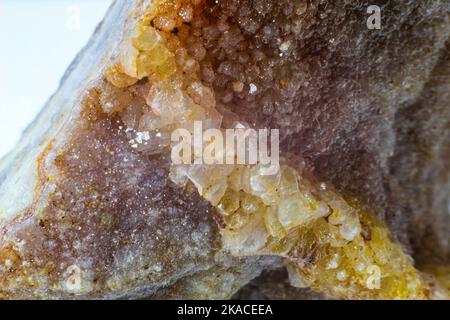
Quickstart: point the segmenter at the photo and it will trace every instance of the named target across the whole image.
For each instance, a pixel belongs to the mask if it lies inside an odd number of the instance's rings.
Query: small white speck
[[[192,84],[192,87],[193,89],[198,95],[203,96],[204,92],[203,94],[203,87],[200,83],[196,82]]]
[[[287,52],[289,49],[291,45],[291,43],[289,40],[284,42],[280,45],[280,48],[279,46],[280,51],[285,52]]]
[[[249,93],[252,94],[256,93],[257,91],[258,90],[256,85],[252,83],[250,83],[249,88]]]
[[[340,270],[337,274],[337,279],[340,281],[344,281],[347,277],[347,273],[343,270],[341,272]]]
[[[162,267],[160,263],[158,263],[154,265],[153,270],[157,272],[161,272],[162,271]]]
[[[13,262],[9,259],[6,259],[5,262],[5,266],[9,268],[11,268],[13,266]]]
[[[339,265],[339,257],[336,253],[335,255],[333,255],[332,259],[328,262],[327,267],[327,269],[336,269]]]
[[[357,271],[362,272],[364,271],[365,267],[366,266],[362,263],[358,263],[356,266]]]

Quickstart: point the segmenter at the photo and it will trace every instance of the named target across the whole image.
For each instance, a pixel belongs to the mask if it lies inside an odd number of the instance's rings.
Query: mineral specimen
[[[383,3],[383,19],[380,31],[366,28],[366,1],[306,1],[232,0],[216,1],[162,0],[116,2],[89,44],[69,69],[61,87],[24,135],[22,142],[0,164],[0,298],[229,298],[258,275],[273,272],[295,287],[310,288],[329,298],[360,299],[415,299],[448,298],[450,155],[450,100],[449,13],[446,1],[423,1],[418,4]],[[173,164],[170,157],[172,131],[179,128],[194,130],[194,121],[201,121],[206,128],[280,128],[281,167],[272,175],[262,174],[260,165],[228,164]],[[265,294],[269,298],[321,297],[313,291],[282,287],[286,294]],[[264,279],[253,282],[236,296],[249,297],[248,290],[271,287]],[[279,269],[285,266],[289,278]]]

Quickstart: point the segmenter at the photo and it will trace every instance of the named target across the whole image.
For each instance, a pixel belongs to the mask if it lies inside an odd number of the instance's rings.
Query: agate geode
[[[266,298],[338,298],[409,299],[448,298],[449,281],[450,103],[449,7],[447,1],[422,1],[413,5],[381,1],[382,29],[372,31],[366,27],[368,1],[363,1],[176,0],[154,1],[116,1],[88,44],[68,70],[59,89],[25,133],[19,145],[0,164],[0,298],[208,298],[251,297],[254,291]],[[276,128],[280,130],[281,168],[275,175],[261,176],[258,165],[172,165],[170,157],[170,133],[177,128],[190,128],[196,119],[209,128]],[[367,286],[375,266],[381,275],[379,286]]]

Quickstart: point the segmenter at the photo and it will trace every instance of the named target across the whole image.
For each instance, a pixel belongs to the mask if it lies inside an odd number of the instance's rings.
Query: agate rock
[[[368,1],[244,0],[176,0],[154,1],[116,1],[88,44],[71,65],[58,90],[24,134],[16,148],[0,161],[0,299],[23,299],[218,298],[315,299],[332,298],[355,299],[413,299],[448,298],[449,261],[450,127],[450,14],[447,1],[428,0],[410,4],[381,1],[382,29],[372,31],[366,27]],[[170,133],[176,128],[190,128],[195,119],[220,130],[236,126],[280,129],[281,170],[271,176],[262,176],[257,165],[174,166],[170,158]],[[373,266],[382,272],[381,284],[373,289],[368,284]]]

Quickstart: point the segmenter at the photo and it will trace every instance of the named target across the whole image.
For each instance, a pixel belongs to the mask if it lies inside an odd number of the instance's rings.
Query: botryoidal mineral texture
[[[6,299],[190,298],[197,299],[252,298],[263,299],[448,299],[450,275],[449,216],[450,173],[450,14],[448,1],[431,0],[412,2],[380,1],[380,29],[367,28],[369,1],[169,0],[116,1],[90,41],[69,68],[60,87],[28,129],[15,149],[0,162],[0,297]],[[280,169],[272,175],[262,175],[260,165],[175,165],[171,160],[171,132],[178,128],[192,128],[193,121],[202,121],[206,128],[276,128],[280,130]]]

